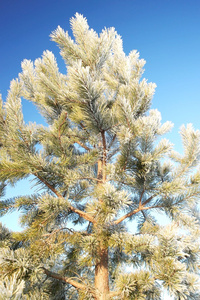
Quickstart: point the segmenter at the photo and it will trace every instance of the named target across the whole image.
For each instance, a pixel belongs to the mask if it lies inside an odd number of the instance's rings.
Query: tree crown
[[[193,129],[192,125],[182,126],[181,133],[184,150],[184,155],[177,154],[168,140],[160,137],[172,128],[172,122],[161,123],[161,114],[156,110],[149,110],[156,85],[142,78],[145,61],[140,59],[137,51],[131,51],[128,56],[124,53],[121,38],[113,28],[103,30],[99,35],[89,27],[87,21],[82,15],[76,14],[71,23],[74,41],[69,34],[59,27],[51,34],[51,39],[57,43],[66,65],[67,74],[60,74],[53,52],[45,51],[42,57],[33,62],[25,59],[22,63],[22,71],[17,79],[12,81],[6,102],[1,101],[0,124],[0,166],[1,192],[7,184],[15,184],[18,180],[32,176],[43,191],[36,194],[1,201],[0,210],[2,215],[15,209],[22,212],[21,222],[25,227],[21,233],[7,233],[3,227],[0,232],[1,252],[1,283],[5,299],[12,295],[14,299],[66,299],[66,295],[74,299],[156,299],[161,299],[163,287],[176,299],[199,299],[199,222],[197,208],[200,190],[200,172],[199,168],[200,148],[200,132]],[[45,119],[46,125],[28,124],[24,123],[21,101],[23,97],[34,104]],[[168,226],[162,226],[156,217],[156,213],[166,214],[172,222]]]

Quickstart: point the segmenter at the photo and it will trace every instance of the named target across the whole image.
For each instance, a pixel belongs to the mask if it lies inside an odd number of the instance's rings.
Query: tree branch
[[[145,189],[143,189],[142,193],[141,193],[139,201],[139,205],[137,209],[134,210],[119,218],[118,220],[114,221],[114,224],[118,224],[120,223],[127,218],[135,214],[140,211],[145,209],[144,206],[144,204],[142,204],[142,198],[145,191]]]
[[[108,149],[109,151],[112,146],[116,138],[116,134],[115,133],[108,147]]]
[[[62,282],[67,283],[80,290],[85,290],[90,291],[90,292],[94,297],[96,300],[96,293],[95,289],[77,281],[74,279],[60,275],[60,274],[50,271],[43,267],[42,267],[44,274],[45,274],[49,277],[62,281]]]
[[[76,213],[80,216],[84,218],[86,220],[91,222],[91,223],[95,224],[96,222],[93,217],[92,217],[83,211],[80,210],[76,208],[71,205],[69,205],[68,208],[72,211]],[[50,189],[57,197],[62,198],[64,197],[50,184],[43,178],[37,173],[34,173],[34,175]]]
[[[142,198],[145,191],[145,189],[143,189],[143,190],[140,197],[139,204],[139,208],[142,204]]]
[[[154,195],[150,197],[143,203],[141,204],[144,206],[147,204],[153,199]]]
[[[63,196],[50,184],[43,178],[37,173],[33,173],[33,175],[34,175],[43,183],[58,197],[61,198],[63,198]]]
[[[83,124],[84,123],[79,123],[81,127],[84,131],[86,131],[87,134],[89,134],[86,128]]]
[[[75,141],[75,143],[79,144],[81,147],[88,151],[92,150],[91,149],[81,142],[79,141]]]
[[[141,208],[138,208],[126,214],[113,222],[115,225],[119,224],[120,223],[127,218],[130,217],[135,214],[142,210]]]
[[[73,286],[78,289],[85,290],[87,289],[87,286],[79,282],[78,282],[75,280],[68,277],[65,277],[57,273],[50,271],[43,267],[41,267],[46,275],[49,277],[59,280],[63,282],[71,284]]]
[[[71,205],[70,204],[69,209],[78,214],[86,220],[92,222],[90,223],[96,224],[96,220],[92,217],[86,213],[78,209],[77,209]]]
[[[160,208],[164,206],[159,205],[155,206],[145,207],[143,205],[134,210],[121,217],[113,222],[116,225],[120,223],[127,218],[130,217],[135,214],[141,211],[146,210],[152,209],[155,208]]]

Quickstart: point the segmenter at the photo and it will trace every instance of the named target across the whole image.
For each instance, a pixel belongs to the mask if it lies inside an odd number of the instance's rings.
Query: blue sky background
[[[50,41],[49,35],[59,25],[71,33],[69,19],[77,12],[83,14],[88,20],[90,26],[99,33],[105,27],[115,27],[118,33],[122,36],[124,44],[124,51],[128,54],[131,50],[136,49],[140,52],[140,57],[146,60],[144,77],[157,84],[156,94],[153,99],[152,108],[156,108],[162,113],[163,121],[171,120],[174,124],[174,129],[167,136],[175,145],[176,150],[182,151],[180,138],[178,132],[181,124],[193,123],[195,128],[200,128],[200,18],[200,0],[194,0],[101,0],[28,0],[0,0],[0,92],[5,100],[10,81],[18,76],[21,71],[21,60],[26,59],[34,60],[42,55],[43,50],[52,50],[58,59],[60,70],[64,72],[64,65],[59,56],[59,50],[55,43]],[[23,109],[26,122],[33,121],[41,123],[42,119],[29,102],[23,102]],[[29,193],[28,185],[21,182],[13,189],[7,188],[7,196],[21,195]],[[0,219],[4,223],[10,228],[18,231],[17,214],[13,214],[8,217]]]

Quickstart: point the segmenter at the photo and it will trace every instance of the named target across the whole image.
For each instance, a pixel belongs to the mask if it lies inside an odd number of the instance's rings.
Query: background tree
[[[17,80],[12,80],[6,103],[1,106],[0,132],[1,142],[0,178],[3,185],[16,182],[31,175],[42,189],[40,193],[1,201],[1,215],[16,209],[22,211],[21,222],[25,229],[20,233],[12,233],[8,239],[1,244],[1,281],[5,288],[11,283],[20,282],[20,291],[12,291],[22,299],[94,299],[100,300],[111,299],[162,299],[162,292],[164,288],[176,299],[199,299],[199,223],[197,207],[200,191],[200,172],[199,167],[200,147],[200,132],[193,129],[192,125],[180,128],[185,153],[181,155],[172,150],[172,146],[167,140],[159,138],[171,129],[172,125],[169,121],[162,125],[160,113],[156,110],[149,110],[155,86],[141,78],[145,61],[139,58],[139,54],[133,50],[127,57],[123,50],[121,37],[112,29],[104,29],[100,35],[89,28],[86,19],[78,14],[70,20],[75,41],[60,26],[50,36],[58,44],[67,69],[67,74],[60,74],[53,52],[45,51],[42,58],[33,62],[26,60],[22,63],[22,72]],[[24,123],[21,104],[22,97],[35,104],[46,121],[46,126]],[[161,212],[167,215],[171,221],[168,226],[162,226],[155,217]]]

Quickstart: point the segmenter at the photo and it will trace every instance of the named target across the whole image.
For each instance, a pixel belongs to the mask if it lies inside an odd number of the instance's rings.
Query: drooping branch
[[[89,221],[94,224],[96,223],[95,219],[88,214],[83,211],[80,210],[76,208],[71,205],[70,204],[68,208],[72,211],[78,214],[79,216],[84,218],[85,220]],[[34,173],[34,175],[50,189],[57,197],[62,198],[64,197],[50,184],[43,178],[37,173]]]
[[[78,289],[85,290],[87,289],[87,286],[86,285],[79,282],[71,278],[63,276],[57,273],[50,271],[47,269],[43,267],[42,268],[43,272],[49,277],[59,280],[63,282],[71,284],[73,286]]]
[[[62,198],[64,197],[50,184],[42,177],[37,173],[33,173],[36,177],[50,189],[57,197]]]
[[[53,272],[49,270],[44,267],[40,267],[40,269],[42,269],[44,273],[45,274],[49,277],[56,279],[65,283],[67,283],[78,289],[83,290],[88,290],[88,286],[84,284],[79,282],[73,278],[63,276],[57,273]],[[13,263],[18,262],[17,259],[13,259],[5,258],[2,260],[9,262],[9,263]],[[91,290],[91,288],[90,287],[90,291],[93,296],[96,297],[96,292],[95,290]],[[28,267],[25,267],[32,272],[33,271],[32,268]]]

